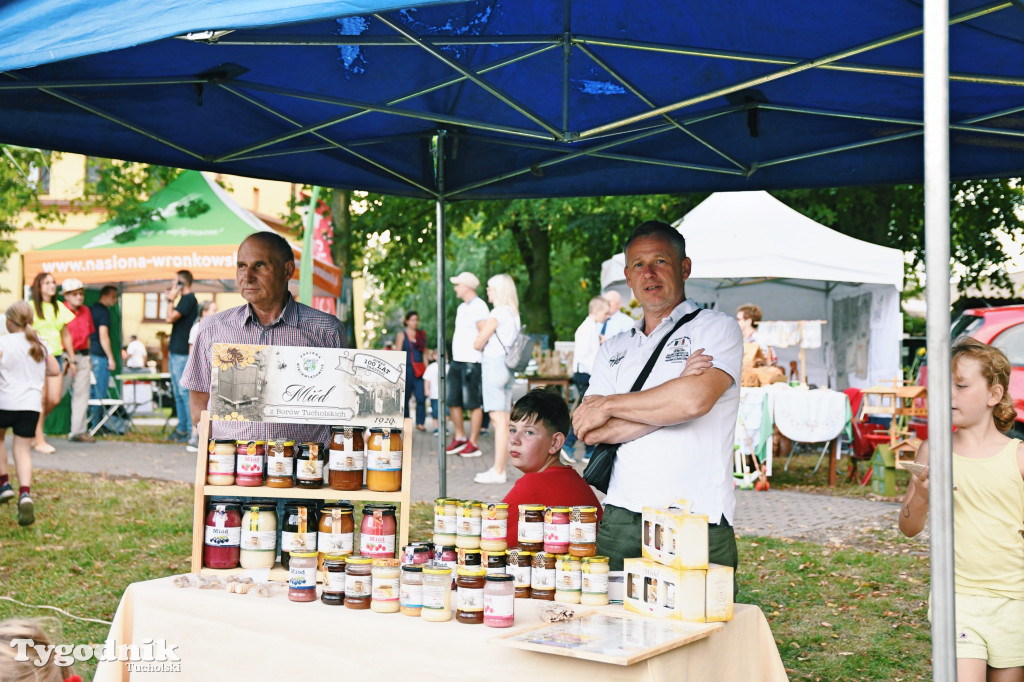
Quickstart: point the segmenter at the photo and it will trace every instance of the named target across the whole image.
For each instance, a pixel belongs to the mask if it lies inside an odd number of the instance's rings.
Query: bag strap
[[[703,309],[697,307],[697,309],[682,317],[675,325],[661,340],[652,354],[630,390],[630,392],[635,392],[641,389],[650,374],[657,359],[668,340],[678,329],[688,322],[694,319]]]

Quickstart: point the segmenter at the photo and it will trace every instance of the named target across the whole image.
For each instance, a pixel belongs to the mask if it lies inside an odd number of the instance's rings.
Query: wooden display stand
[[[354,503],[366,501],[394,503],[398,508],[396,512],[397,519],[396,556],[400,548],[408,544],[411,488],[411,463],[412,419],[404,419],[403,438],[403,468],[401,489],[397,492],[377,492],[364,489],[357,491],[340,491],[325,487],[321,489],[255,487],[206,485],[206,475],[210,425],[209,413],[204,410],[199,423],[199,448],[197,456],[195,485],[191,571],[195,573],[218,575],[228,575],[242,572],[247,569],[211,569],[202,567],[202,562],[207,504],[211,496],[224,496],[250,498],[310,499],[319,501],[343,499]],[[270,571],[270,579],[286,582],[289,576],[278,561]],[[356,523],[356,536],[360,526]]]
[[[912,433],[900,428],[898,422],[902,419],[908,420],[915,417],[927,418],[927,387],[915,385],[901,385],[898,378],[892,387],[874,387],[861,391],[864,398],[860,412],[861,416],[880,415],[890,417],[889,436],[889,445],[895,453],[897,468],[901,468],[900,453],[908,453],[913,460],[917,448],[912,442],[900,440],[909,437]]]

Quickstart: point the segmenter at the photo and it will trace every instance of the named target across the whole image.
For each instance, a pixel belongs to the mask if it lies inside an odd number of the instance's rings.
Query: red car
[[[1017,413],[1016,424],[1009,436],[1016,437],[1024,437],[1024,304],[998,307],[967,309],[952,324],[951,332],[953,340],[965,336],[970,336],[982,342],[995,346],[1005,353],[1011,364],[1010,391]]]

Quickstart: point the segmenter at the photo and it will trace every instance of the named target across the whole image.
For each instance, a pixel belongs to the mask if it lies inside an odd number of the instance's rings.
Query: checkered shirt
[[[196,340],[180,382],[181,387],[191,391],[210,393],[212,345],[216,343],[233,343],[263,345],[334,348],[347,348],[347,337],[344,325],[337,318],[295,301],[290,295],[279,318],[269,326],[262,325],[248,304],[233,308],[200,321]],[[327,444],[330,439],[330,426],[252,422],[232,422],[212,421],[211,426],[211,439],[257,440],[280,439],[291,439],[299,442],[314,441]]]

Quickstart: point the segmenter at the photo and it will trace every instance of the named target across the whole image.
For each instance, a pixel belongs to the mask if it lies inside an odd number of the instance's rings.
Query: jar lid
[[[295,558],[309,558],[318,556],[318,552],[298,552],[290,551],[290,557],[294,559]]]
[[[286,510],[290,509],[305,508],[309,510],[316,510],[317,506],[315,502],[311,500],[290,500],[285,503],[285,508]]]
[[[394,427],[374,427],[370,428],[370,433],[379,433],[390,432],[395,435],[399,435],[400,427],[396,426]]]
[[[243,505],[243,508],[247,511],[265,511],[276,510],[276,505],[263,502],[257,502],[253,501]]]
[[[481,507],[481,502],[473,500],[463,500],[459,502],[460,506],[467,509],[475,507]]]
[[[577,506],[572,509],[577,510],[584,513],[596,513],[597,509],[595,506]]]
[[[246,445],[250,444],[265,445],[265,441],[261,440],[239,439],[235,441],[235,445]]]
[[[449,498],[439,497],[434,500],[435,505],[443,506],[447,504],[453,504],[457,501],[453,498]]]
[[[429,565],[423,566],[423,573],[431,575],[450,575],[451,571],[451,567],[440,565],[433,564]]]
[[[233,501],[218,501],[209,503],[209,509],[216,511],[224,511],[229,509],[236,510],[240,510],[240,503]]]
[[[501,556],[507,556],[508,554],[507,550],[485,550],[486,554],[488,558],[492,557]]]
[[[372,514],[378,511],[386,515],[394,515],[396,511],[395,505],[383,503],[370,503],[364,505],[362,509],[362,515]]]
[[[321,512],[329,513],[334,509],[340,509],[343,514],[353,514],[354,508],[352,504],[344,501],[330,502],[325,501],[325,505],[321,507]]]
[[[457,575],[471,577],[479,577],[487,575],[486,569],[472,566],[459,566],[457,569]]]
[[[440,548],[443,553],[449,551],[453,552],[457,551],[457,546],[453,545],[441,545]],[[437,545],[435,545],[435,553],[437,550]]]
[[[360,555],[352,555],[346,558],[347,564],[357,564],[361,565],[366,564],[371,564],[374,558]]]
[[[464,548],[460,551],[465,555],[481,554],[482,549],[474,548]]]
[[[553,506],[549,508],[552,512],[557,513],[569,513],[571,510],[571,508],[567,506]]]
[[[492,574],[486,576],[485,580],[489,582],[505,582],[514,580],[514,576],[509,574]]]
[[[268,439],[267,443],[274,445],[279,444],[286,446],[294,446],[295,443],[294,440],[288,439],[284,440],[278,439]]]
[[[543,511],[546,509],[545,505],[539,504],[524,504],[520,505],[524,511]]]
[[[523,550],[519,549],[518,552],[518,556],[521,557],[531,557],[535,554],[532,552],[527,550]]]
[[[374,567],[378,567],[391,568],[400,566],[401,563],[399,559],[391,558],[375,558],[371,561]]]
[[[597,556],[582,557],[582,564],[586,565],[594,563],[609,563],[609,557],[597,555]]]
[[[507,510],[509,504],[505,503],[490,503],[486,504],[487,511],[500,510]]]
[[[362,432],[363,428],[358,426],[344,425],[331,425],[330,429],[332,433],[339,432],[343,432],[346,430],[358,431]]]
[[[423,571],[423,564],[407,564],[401,567],[403,572],[417,573]]]
[[[334,562],[345,563],[348,558],[344,555],[325,555],[324,559],[325,563],[328,562]]]
[[[576,557],[570,554],[557,555],[559,563],[564,564],[580,563],[580,557]]]

